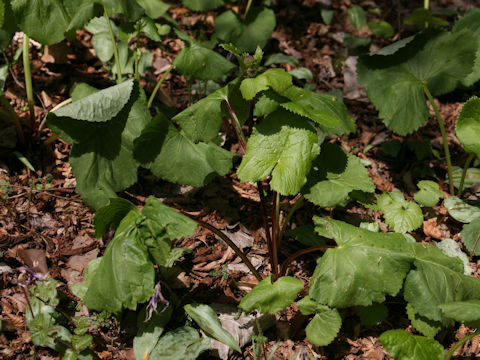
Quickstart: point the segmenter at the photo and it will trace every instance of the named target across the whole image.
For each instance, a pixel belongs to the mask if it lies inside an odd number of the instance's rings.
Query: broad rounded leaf
[[[312,161],[320,152],[317,135],[306,119],[283,110],[278,110],[264,118],[255,128],[247,144],[247,150],[238,169],[237,174],[241,181],[262,181],[271,174],[272,178],[270,184],[271,188],[283,195],[292,195],[297,194],[306,182],[306,177],[310,170]]]
[[[344,203],[351,191],[358,190],[370,193],[375,192],[375,187],[369,176],[368,171],[357,157],[349,154],[345,154],[341,148],[333,144],[327,143],[323,145],[319,156],[313,161],[312,168],[308,176],[306,184],[301,191],[304,196],[315,204],[324,207],[334,207]]]
[[[364,26],[366,25],[367,21],[365,12],[362,7],[358,5],[355,5],[347,11],[350,21],[354,27],[358,30],[359,30]]]
[[[137,160],[144,166],[150,169],[157,177],[176,183],[194,186],[204,186],[216,176],[223,176],[231,169],[234,154],[211,142],[206,142],[195,143],[180,132],[162,115],[157,115],[142,132],[139,138],[134,141],[134,153]]]
[[[480,218],[476,218],[470,223],[463,226],[461,233],[462,242],[466,248],[472,256],[480,256]]]
[[[137,0],[137,2],[140,6],[144,8],[145,10],[146,15],[152,19],[156,19],[162,16],[166,13],[170,6],[169,4],[165,3],[161,0]]]
[[[275,14],[271,9],[260,7],[252,7],[248,13],[244,22],[234,11],[229,10],[220,15],[215,18],[215,35],[221,39],[228,43],[233,43],[241,51],[254,52],[258,46],[264,48],[271,36],[276,24]]]
[[[368,26],[370,30],[371,30],[373,34],[379,37],[392,37],[395,33],[395,31],[392,26],[388,22],[384,21],[370,21],[372,22],[368,22]]]
[[[480,159],[480,98],[476,97],[472,97],[463,106],[459,116],[458,116],[455,128],[457,137],[464,147],[467,152],[475,154]]]
[[[65,38],[64,34],[68,27],[70,19],[62,3],[57,0],[12,0],[11,5],[18,21],[18,25],[20,29],[33,39],[45,45],[49,45],[57,43],[61,41]]]
[[[342,321],[337,309],[327,309],[318,312],[309,323],[306,327],[306,335],[309,341],[313,344],[317,346],[325,346],[329,344],[334,340],[338,333],[341,327]]]
[[[237,342],[229,332],[223,328],[219,320],[217,315],[213,309],[209,306],[204,304],[188,304],[183,307],[185,311],[198,325],[198,326],[210,336],[223,343],[227,345],[231,348],[240,353],[241,353],[241,349]]]
[[[395,232],[404,233],[414,230],[422,226],[423,222],[423,214],[419,206],[413,202],[409,202],[405,200],[402,193],[398,191],[382,194],[378,199],[377,203],[379,207],[384,213],[385,222],[392,227]]]
[[[464,275],[471,275],[473,269],[470,267],[469,260],[467,256],[461,249],[457,242],[454,240],[449,238],[445,238],[445,239],[437,243],[436,242],[436,246],[446,255],[453,258],[457,258],[461,260],[464,266]]]
[[[438,183],[432,181],[426,180],[421,180],[417,185],[420,190],[414,196],[415,201],[425,206],[430,207],[434,206],[438,203],[439,199],[443,198],[443,193],[439,189]]]
[[[205,338],[201,338],[196,330],[190,327],[184,326],[171,331],[162,336],[152,351],[151,351],[149,359],[176,360],[190,360],[195,359],[204,351],[210,349],[210,340]]]
[[[272,284],[270,275],[258,284],[245,296],[244,296],[239,305],[245,312],[249,312],[255,309],[265,314],[273,314],[282,310],[292,304],[299,292],[303,290],[304,286],[303,282],[301,280],[288,276],[280,277],[276,282]]]
[[[396,360],[444,360],[444,351],[443,346],[433,339],[412,334],[404,330],[390,330],[383,333],[379,338],[386,351]]]
[[[336,220],[314,217],[317,232],[322,236],[333,239],[338,244],[337,248],[327,250],[322,257],[318,259],[318,263],[310,282],[310,297],[319,303],[338,308],[354,306],[367,306],[375,302],[382,303],[387,295],[396,296],[401,289],[406,275],[410,268],[413,256],[403,235],[391,233],[390,234],[376,233]]]
[[[466,223],[470,223],[475,219],[480,218],[480,202],[476,201],[470,201],[468,200],[464,201],[455,196],[452,196],[444,200],[444,205],[450,215],[456,220],[460,222]]]

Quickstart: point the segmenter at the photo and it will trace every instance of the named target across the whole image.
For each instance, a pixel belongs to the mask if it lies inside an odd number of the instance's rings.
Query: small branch
[[[149,108],[150,108],[157,93],[166,77],[171,71],[174,67],[173,63],[162,75],[158,82],[157,83],[148,101],[147,106]]]
[[[117,82],[118,84],[122,83],[122,71],[119,56],[116,40],[111,23],[108,12],[107,8],[104,4],[104,16],[106,20],[108,26],[112,44],[113,48],[115,62],[117,74]]]
[[[29,55],[29,37],[24,32],[23,41],[23,62],[25,82],[25,89],[26,91],[29,110],[29,114],[32,131],[36,131],[35,116],[34,101],[31,70]]]
[[[461,346],[467,342],[467,341],[480,334],[480,329],[471,334],[466,336],[460,340],[453,346],[452,347],[445,356],[444,360],[450,360],[456,350]]]
[[[424,84],[424,91],[429,101],[433,108],[441,133],[443,141],[444,150],[447,164],[447,170],[449,179],[453,179],[449,183],[450,195],[454,195],[453,177],[452,174],[452,165],[450,153],[448,145],[448,141],[446,132],[443,118],[440,114],[439,110],[434,101],[433,97],[430,92],[426,84]]]
[[[188,217],[196,222],[201,226],[209,230],[222,239],[227,245],[231,247],[234,252],[241,258],[243,262],[249,269],[260,282],[262,279],[261,275],[260,275],[241,249],[238,248],[232,240],[218,229],[211,225],[198,219],[191,215],[181,210],[179,210],[182,214]]]
[[[320,251],[324,251],[329,248],[334,248],[337,246],[333,245],[319,245],[321,246],[317,246],[304,249],[300,250],[293,254],[283,262],[280,272],[280,276],[285,276],[287,272],[288,268],[288,265],[292,263],[294,259],[295,259],[300,256],[311,252]]]
[[[243,150],[244,154],[246,153],[246,144],[247,142],[244,134],[241,128],[241,125],[236,114],[227,98],[225,98],[225,102],[229,111],[232,120],[232,124],[234,128],[238,138],[240,144]]]
[[[280,242],[282,238],[283,239],[284,234],[289,223],[295,211],[303,204],[304,200],[304,196],[302,194],[296,201],[290,210],[285,219],[279,235],[279,240]]]
[[[460,199],[463,190],[464,184],[468,169],[470,165],[470,164],[475,157],[475,154],[469,154],[469,155],[466,161],[463,169],[461,178],[457,195]],[[454,178],[450,179],[450,182],[453,183],[453,179]]]

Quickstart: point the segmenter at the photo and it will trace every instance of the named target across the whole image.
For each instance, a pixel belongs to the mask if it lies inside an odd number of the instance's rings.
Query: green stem
[[[245,19],[249,11],[252,4],[253,0],[248,0],[244,14],[244,19]]]
[[[139,80],[139,68],[138,70],[139,59],[141,54],[141,50],[137,47],[135,51],[134,68],[134,76],[137,81]]]
[[[444,149],[447,165],[447,170],[449,179],[453,179],[449,182],[449,187],[450,193],[453,197],[454,193],[453,178],[452,173],[452,165],[450,153],[448,145],[448,141],[444,123],[444,121],[440,114],[439,110],[434,101],[433,97],[428,88],[426,84],[424,84],[424,91],[429,101],[432,106],[436,116],[442,136]]]
[[[264,228],[266,239],[269,255],[271,265],[272,263],[273,265],[273,245],[272,240],[270,236],[270,232],[269,219],[267,214],[266,203],[266,198],[265,200],[263,185],[261,181],[257,181],[257,187],[259,192],[261,207],[264,224]]]
[[[235,244],[231,239],[218,229],[211,225],[198,219],[191,215],[185,212],[180,210],[181,213],[186,216],[198,223],[201,226],[209,230],[222,239],[236,254],[236,255],[240,257],[243,262],[249,269],[256,278],[260,281],[263,280],[261,276],[246,256]]]
[[[157,83],[148,101],[148,105],[147,103],[148,108],[150,108],[157,93],[166,77],[171,71],[173,69],[174,65],[172,64],[162,75],[158,82]]]
[[[109,16],[106,6],[104,6],[104,16],[106,20],[108,26],[114,53],[115,62],[117,73],[117,82],[118,84],[122,83],[122,71],[116,41],[115,34],[114,36],[113,30]]]
[[[480,334],[480,329],[471,334],[466,336],[457,342],[448,352],[445,356],[444,360],[450,360],[456,350],[465,343],[472,338]]]
[[[424,0],[424,8],[428,10],[429,8],[429,0]]]
[[[36,130],[35,118],[34,101],[33,91],[31,70],[29,56],[29,37],[24,32],[23,41],[23,61],[25,81],[25,87],[26,91],[29,110],[30,120],[32,131]]]
[[[4,115],[6,119],[12,121],[16,129],[19,140],[23,147],[26,147],[26,141],[20,119],[13,108],[10,103],[5,96],[3,90],[0,90],[0,102],[1,106],[5,109],[4,113],[6,113]]]
[[[290,210],[285,219],[281,229],[279,237],[279,242],[282,238],[283,239],[284,234],[289,223],[295,211],[302,205],[304,200],[304,196],[302,194],[296,201]]]
[[[475,154],[469,154],[469,155],[466,161],[463,169],[461,178],[457,195],[460,199],[462,193],[465,180],[468,169],[470,165],[470,164],[475,157]],[[450,182],[453,182],[453,179],[451,179]]]

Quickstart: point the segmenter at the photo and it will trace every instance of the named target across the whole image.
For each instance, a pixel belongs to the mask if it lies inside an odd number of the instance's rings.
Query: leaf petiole
[[[458,191],[457,196],[458,197],[460,198],[462,193],[466,176],[470,164],[475,157],[475,154],[469,154],[469,155],[465,163],[462,173]],[[449,181],[453,183],[453,179]]]
[[[118,50],[115,37],[109,16],[108,11],[105,5],[104,6],[104,16],[106,20],[108,26],[114,53],[115,62],[117,73],[117,82],[118,84],[122,83],[122,71],[119,56]]]

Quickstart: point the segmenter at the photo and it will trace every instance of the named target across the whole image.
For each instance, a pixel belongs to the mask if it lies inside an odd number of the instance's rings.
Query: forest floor
[[[30,134],[32,145],[25,153],[36,170],[31,172],[12,155],[0,161],[0,255],[1,332],[0,337],[0,359],[58,359],[54,351],[33,346],[25,319],[27,303],[24,287],[26,276],[19,268],[36,264],[39,269],[60,282],[60,288],[73,305],[76,300],[68,286],[81,282],[83,269],[88,262],[102,254],[113,234],[96,240],[92,221],[94,214],[75,192],[75,178],[68,161],[70,145],[60,140],[46,146],[44,142],[53,135],[45,125],[46,114],[54,107],[66,99],[73,84],[83,82],[101,88],[113,84],[111,74],[93,54],[89,33],[78,30],[76,39],[43,49],[32,43],[31,59],[36,102],[35,108],[38,131]],[[394,156],[384,144],[397,140],[401,143],[429,144],[442,153],[441,135],[434,118],[409,137],[399,137],[386,128],[356,80],[355,71],[356,52],[346,48],[342,40],[345,33],[366,37],[370,35],[367,27],[356,31],[345,12],[350,5],[349,0],[332,1],[337,13],[329,26],[321,22],[320,3],[329,1],[304,0],[283,2],[275,7],[278,25],[265,52],[270,53],[282,52],[296,58],[301,66],[312,70],[316,92],[341,91],[350,114],[356,120],[356,133],[334,139],[344,150],[363,159],[379,192],[401,190],[408,199],[415,193],[417,180],[428,177],[438,182],[447,193],[445,159],[426,154],[420,159],[410,147],[404,146]],[[269,266],[257,186],[238,182],[234,170],[225,178],[218,178],[200,189],[176,185],[159,180],[146,171],[140,171],[139,183],[119,195],[141,207],[150,194],[225,231],[238,242],[262,273],[268,273]],[[395,309],[380,326],[361,326],[355,310],[342,310],[343,326],[337,339],[328,347],[316,348],[305,339],[305,327],[309,318],[290,308],[278,315],[276,324],[265,332],[267,353],[279,342],[273,359],[305,359],[307,355],[320,359],[376,360],[391,359],[378,340],[379,333],[394,328],[408,328],[410,323],[401,299],[390,298],[386,301]],[[199,302],[237,305],[242,295],[257,282],[232,251],[209,231],[201,228],[193,235],[174,244],[193,250],[178,281],[180,290]],[[131,314],[127,312],[120,317],[107,319],[103,326],[93,331],[95,352],[102,359],[133,359],[132,340],[135,333]],[[320,209],[308,203],[295,213],[292,226],[311,225],[311,214],[328,215],[357,225],[366,219],[377,221],[382,232],[389,228],[376,213],[351,202],[345,209]],[[438,99],[438,105],[445,120],[453,159],[456,165],[463,165],[466,156],[454,133],[454,124],[463,103],[472,95],[480,95],[479,85],[472,90],[455,92]],[[411,234],[418,240],[426,242],[448,238],[458,239],[461,225],[451,218],[441,204],[425,216],[424,226]],[[388,40],[374,40],[369,50],[378,49],[417,30],[403,26],[402,19],[415,8],[423,5],[418,2],[392,1],[376,1],[386,19],[394,26],[397,36]],[[175,4],[169,12],[188,34],[213,32],[213,12],[194,14]],[[21,62],[12,67],[5,88],[5,94],[26,124],[28,115]],[[155,79],[166,70],[183,46],[181,40],[168,38],[161,48],[150,48],[154,55],[153,66],[146,72],[146,78]],[[165,82],[158,99],[167,105],[181,109],[187,105],[185,78],[172,72]],[[316,263],[316,254],[308,254],[297,259],[289,269],[289,274],[308,282]],[[458,350],[455,359],[480,359],[480,340],[477,336]],[[475,1],[444,0],[431,2],[432,9],[456,8],[460,14],[473,6]],[[472,330],[463,326],[443,333],[443,343],[447,348]],[[301,247],[295,240],[287,239],[281,250],[281,258],[286,258]],[[21,36],[17,34],[5,56],[10,59],[21,44]],[[480,187],[473,186],[464,193],[467,199],[478,199]],[[480,259],[474,257],[471,264],[475,277],[480,277]],[[231,359],[247,359],[253,350],[247,344],[242,355],[232,355]],[[87,314],[89,310],[82,306],[64,311]],[[143,79],[147,93],[152,90],[154,82]],[[373,4],[375,0],[364,0],[359,5]],[[286,199],[281,208],[288,209],[291,205]],[[0,156],[11,153],[0,149]]]

